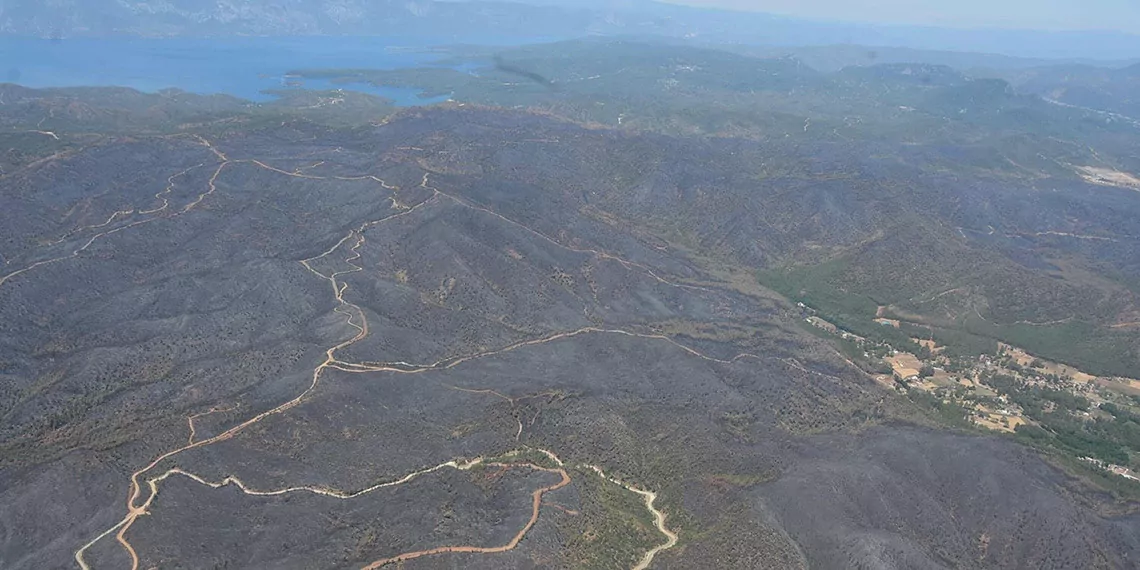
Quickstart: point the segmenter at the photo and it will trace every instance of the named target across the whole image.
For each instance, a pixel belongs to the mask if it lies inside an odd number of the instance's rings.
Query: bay
[[[443,101],[448,97],[421,98],[419,90],[366,84],[332,84],[326,80],[302,79],[288,76],[288,71],[300,69],[397,69],[429,65],[447,55],[431,48],[458,42],[457,38],[305,36],[291,37],[170,38],[155,39],[129,38],[68,39],[0,38],[0,80],[35,88],[79,86],[124,86],[147,92],[171,88],[202,94],[226,94],[254,101],[266,101],[274,98],[266,90],[295,88],[322,89],[340,88],[363,92],[391,99],[398,105],[422,105]],[[543,41],[549,38],[463,37],[463,44],[508,46]]]

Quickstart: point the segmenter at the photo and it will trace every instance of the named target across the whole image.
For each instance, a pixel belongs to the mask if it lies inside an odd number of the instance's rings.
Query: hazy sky
[[[928,25],[947,27],[986,27],[1057,30],[1115,30],[1140,34],[1140,0],[666,0],[675,3],[752,10],[805,17],[849,21]]]

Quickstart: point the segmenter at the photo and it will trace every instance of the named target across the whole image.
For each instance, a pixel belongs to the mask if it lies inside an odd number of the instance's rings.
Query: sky
[[[859,22],[920,25],[961,28],[993,28],[1055,30],[1111,30],[1140,34],[1140,0],[666,0],[672,3],[757,11],[809,18]]]

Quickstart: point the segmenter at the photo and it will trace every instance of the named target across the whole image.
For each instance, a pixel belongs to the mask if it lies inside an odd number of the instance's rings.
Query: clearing
[[[1140,191],[1140,179],[1133,175],[1125,172],[1118,171],[1114,169],[1088,166],[1078,166],[1076,168],[1080,177],[1087,181],[1094,184],[1126,188]]]
[[[910,353],[902,352],[897,353],[884,359],[891,366],[896,376],[903,379],[919,375],[923,364],[916,356]]]

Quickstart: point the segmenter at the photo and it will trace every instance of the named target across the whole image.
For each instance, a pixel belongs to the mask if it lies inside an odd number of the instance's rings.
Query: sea
[[[288,72],[303,69],[396,69],[437,65],[450,53],[433,48],[450,45],[513,46],[551,41],[557,38],[483,38],[373,37],[343,37],[313,36],[302,37],[160,38],[80,38],[76,39],[0,38],[0,81],[36,88],[80,86],[125,86],[149,93],[172,88],[200,94],[226,94],[257,102],[271,101],[275,96],[265,91],[279,89],[319,89],[342,88],[384,97],[402,106],[431,104],[446,100],[447,96],[424,98],[418,89],[370,85],[365,83],[333,84],[329,80],[289,77]]]

